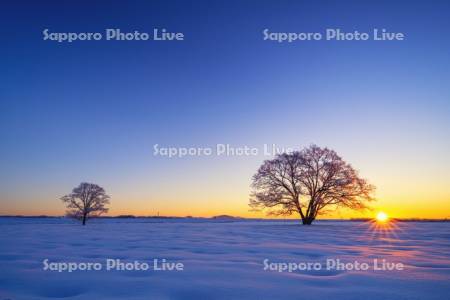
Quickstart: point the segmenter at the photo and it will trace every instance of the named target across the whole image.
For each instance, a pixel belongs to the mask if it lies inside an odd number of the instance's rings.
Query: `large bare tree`
[[[269,209],[269,214],[276,215],[290,215],[297,212],[300,216],[303,224],[310,225],[316,218],[319,213],[324,213],[326,208],[332,208],[345,207],[353,209],[365,209],[367,202],[373,200],[372,194],[374,187],[365,180],[361,178],[351,165],[347,163],[332,150],[313,145],[306,149],[277,155],[274,159],[265,161],[254,176],[252,184],[253,190],[250,201],[250,206],[257,210]]]
[[[104,206],[110,203],[109,202],[110,197],[108,196],[103,188],[95,184],[89,183],[81,183],[78,187],[74,188],[70,194],[61,197],[61,199],[66,205],[67,209],[67,216],[75,218],[81,220],[83,225],[85,225],[88,218],[98,216],[108,211],[108,209]]]

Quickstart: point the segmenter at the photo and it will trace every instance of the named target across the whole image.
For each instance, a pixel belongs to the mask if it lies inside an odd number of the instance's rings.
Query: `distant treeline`
[[[404,222],[450,222],[450,219],[446,218],[442,219],[436,219],[416,218],[391,218],[389,219],[393,221]],[[373,221],[373,219],[371,218],[353,218],[346,220],[341,220],[344,221],[349,221],[362,222],[366,222]],[[329,220],[331,219],[326,219]],[[338,221],[340,220],[335,220]]]
[[[233,220],[240,221],[238,220],[261,221],[295,221],[298,219],[292,219],[288,218],[284,219],[251,218],[237,217],[226,215],[222,215],[210,217],[200,217],[186,216],[182,217],[176,216],[137,216],[129,214],[130,215],[104,216],[95,217],[95,218],[102,219],[130,219],[134,218],[149,219],[202,219],[227,220]],[[450,222],[450,218],[438,219],[412,218],[391,218],[390,220],[401,222]],[[0,215],[0,218],[67,218],[64,216],[56,216],[38,215],[34,216],[14,215]],[[337,221],[366,222],[370,222],[374,220],[373,218],[351,218],[349,219],[319,219],[319,221],[333,222]]]
[[[119,215],[117,216],[103,216],[91,217],[93,218],[104,219],[125,218],[149,218],[168,219],[174,219],[193,218],[191,217],[185,217],[165,216],[144,216],[124,215]],[[68,218],[65,216],[52,216],[42,215],[34,216],[14,215],[0,215],[0,218]]]

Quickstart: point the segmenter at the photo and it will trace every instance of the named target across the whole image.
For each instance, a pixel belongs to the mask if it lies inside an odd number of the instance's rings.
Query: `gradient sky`
[[[220,214],[247,216],[264,216],[247,211],[251,177],[266,157],[202,157],[175,159],[153,156],[153,145],[207,147],[220,143],[261,148],[264,143],[297,148],[313,144],[331,147],[377,187],[375,210],[383,210],[393,217],[450,218],[450,3],[446,1],[323,1],[124,1],[87,1],[19,1],[3,4],[0,14],[2,45],[0,52],[1,67],[0,110],[0,214],[40,214],[63,215],[65,206],[57,199],[83,181],[94,182],[105,188],[112,198],[110,214],[210,216]],[[381,28],[404,33],[407,40],[394,42],[349,42],[321,41],[281,44],[262,40],[264,28],[274,31],[320,32],[328,28],[340,28],[344,31],[370,31]],[[103,32],[105,28],[119,28],[123,31],[152,31],[155,27],[185,33],[185,42],[130,41],[126,42],[102,41],[59,43],[42,40],[42,30],[48,28],[53,32]],[[361,213],[335,212],[329,217],[373,216],[374,212]]]

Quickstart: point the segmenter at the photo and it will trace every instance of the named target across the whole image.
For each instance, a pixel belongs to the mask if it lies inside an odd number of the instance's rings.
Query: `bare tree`
[[[331,208],[345,207],[353,209],[365,209],[367,201],[373,200],[372,195],[375,186],[370,185],[366,180],[361,178],[351,165],[347,163],[332,150],[313,145],[303,150],[277,155],[275,159],[265,161],[254,176],[252,184],[253,190],[250,201],[250,206],[257,210],[269,209],[269,214],[276,215],[290,215],[297,212],[300,216],[303,224],[310,225],[316,218],[319,213],[324,213],[326,207]]]
[[[67,206],[67,216],[75,218],[81,220],[84,226],[88,218],[98,216],[108,211],[108,209],[104,206],[110,203],[109,202],[110,197],[106,194],[104,189],[96,184],[88,183],[81,183],[78,187],[74,188],[71,193],[60,198]]]

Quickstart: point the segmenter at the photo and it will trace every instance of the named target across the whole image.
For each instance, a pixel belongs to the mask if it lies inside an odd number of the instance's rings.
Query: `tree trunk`
[[[86,222],[86,215],[83,215],[82,220],[82,225],[84,226]]]
[[[304,217],[306,218],[302,218],[302,224],[305,225],[311,225],[314,220],[314,218],[312,217]]]

